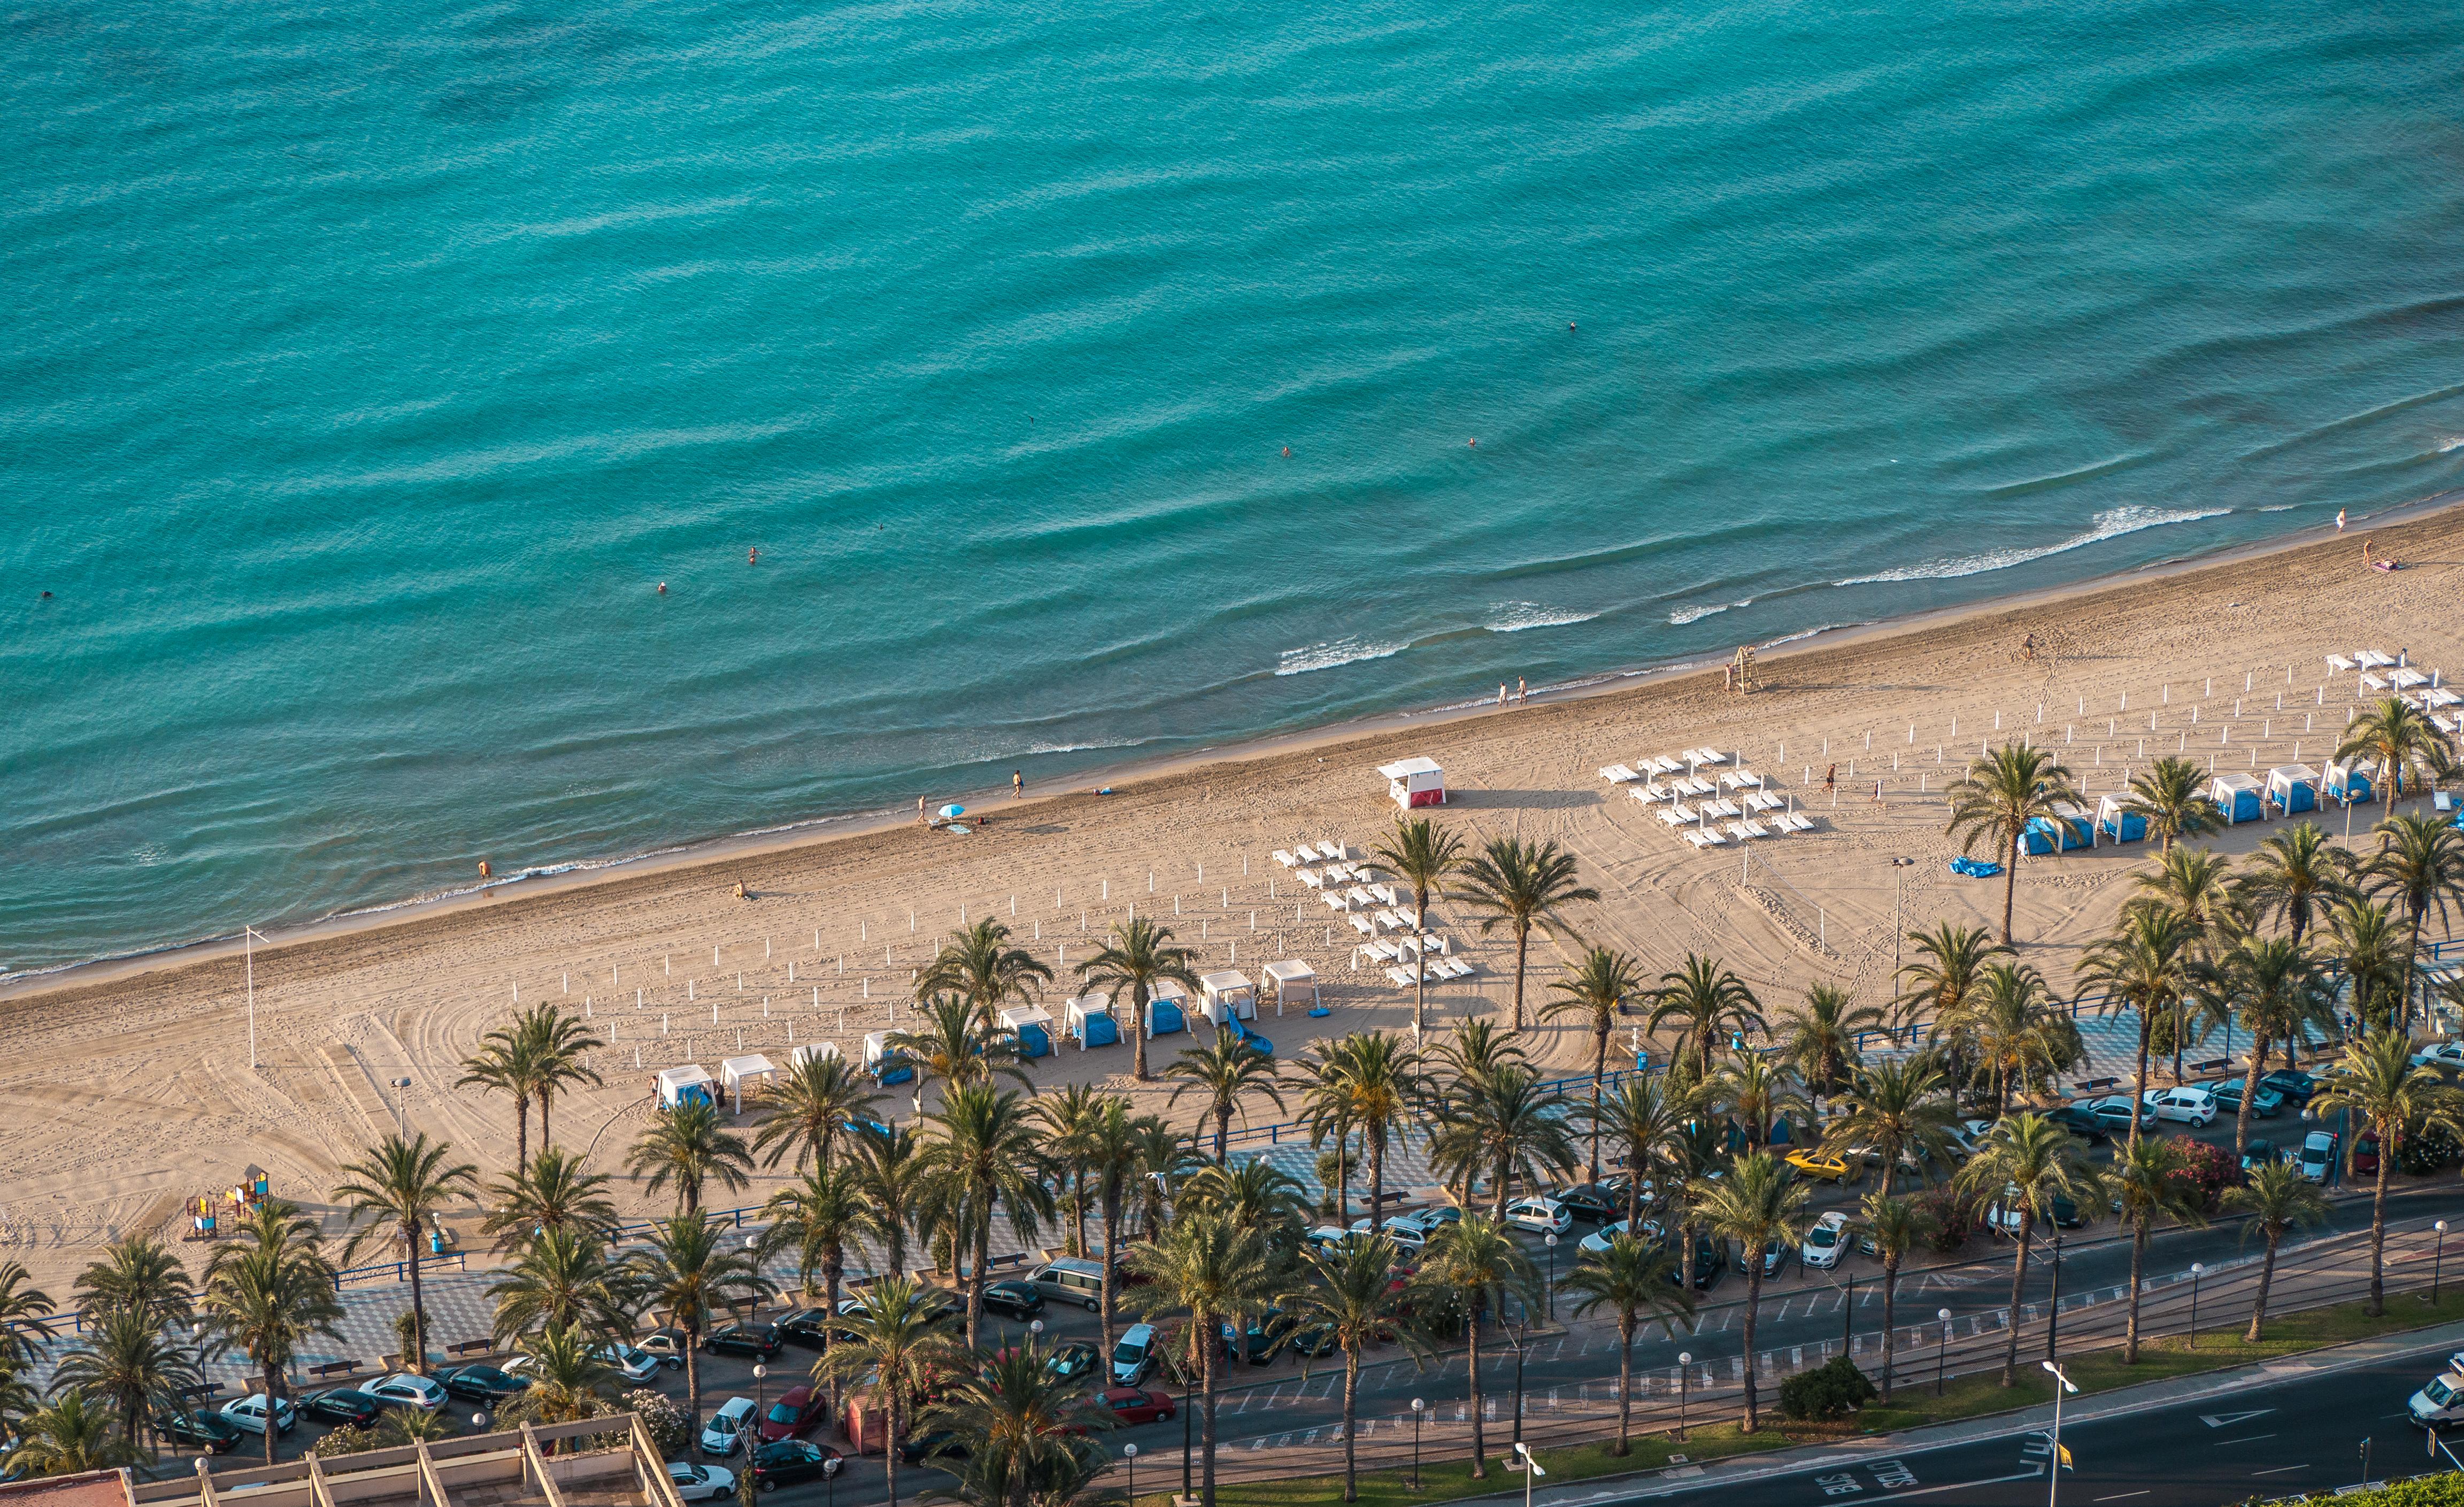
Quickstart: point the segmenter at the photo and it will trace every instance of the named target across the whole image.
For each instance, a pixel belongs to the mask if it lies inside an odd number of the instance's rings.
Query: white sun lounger
[[[1695,819],[1693,813],[1681,802],[1672,802],[1657,814],[1664,823],[1673,827],[1690,825]]]
[[[1727,763],[1727,754],[1716,749],[1707,746],[1695,752],[1695,763],[1704,766],[1713,766]]]
[[[2389,679],[2391,684],[2400,689],[2409,689],[2430,685],[2432,678],[2430,674],[2409,667],[2399,667],[2390,672]]]
[[[1344,892],[1344,896],[1352,907],[1364,909],[1373,906],[1375,898],[1363,886],[1355,885],[1347,888]]]
[[[1697,828],[1686,832],[1683,840],[1699,849],[1725,844],[1726,840],[1715,831],[1705,828]]]
[[[1716,794],[1717,786],[1709,780],[1699,775],[1689,775],[1684,778],[1683,783],[1688,792],[1698,797],[1711,796]]]
[[[2440,687],[2423,690],[2419,695],[2420,702],[2426,708],[2434,710],[2453,706],[2464,701],[2464,697],[2452,690]]]
[[[1329,841],[1321,841],[1317,846],[1317,851],[1323,859],[1331,861],[1341,861],[1348,856],[1348,846]]]
[[[2356,664],[2365,668],[2375,668],[2392,666],[2398,663],[2394,658],[2377,650],[2359,650],[2353,657]]]
[[[2355,666],[2351,659],[2342,654],[2331,653],[2324,656],[2324,662],[2331,672],[2343,672],[2352,670]]]
[[[1391,961],[1399,961],[1402,953],[1393,943],[1382,939],[1375,939],[1366,945],[1366,950],[1384,960]]]
[[[1602,778],[1614,784],[1621,784],[1630,783],[1641,777],[1633,768],[1621,763],[1617,763],[1601,767],[1598,772]]]
[[[1780,809],[1785,803],[1782,798],[1765,790],[1756,790],[1744,797],[1744,803],[1749,809],[1758,813]]]
[[[1374,918],[1384,928],[1392,930],[1408,930],[1411,925],[1409,917],[1393,908],[1382,908],[1375,912]]]
[[[1368,885],[1372,892],[1386,905],[1393,906],[1399,903],[1398,891],[1396,885],[1390,883],[1378,882]]]
[[[1325,882],[1322,874],[1315,870],[1305,868],[1295,870],[1296,877],[1304,885],[1314,889],[1323,887]]]
[[[1278,864],[1287,869],[1295,867],[1301,861],[1288,851],[1279,849],[1274,851],[1270,856]]]
[[[1682,758],[1668,755],[1658,755],[1649,759],[1644,767],[1654,774],[1668,775],[1677,773],[1684,767]]]
[[[1815,824],[1814,819],[1802,813],[1787,813],[1776,816],[1773,819],[1776,823],[1785,827],[1793,833],[1802,833],[1813,830]]]
[[[1733,818],[1742,816],[1743,812],[1734,800],[1723,797],[1705,804],[1703,809],[1717,817]]]
[[[1762,788],[1766,782],[1760,775],[1749,769],[1739,768],[1721,775],[1721,783],[1732,789]]]
[[[1763,839],[1771,836],[1771,831],[1758,821],[1749,819],[1740,823],[1744,829],[1742,835],[1749,838]]]
[[[1440,965],[1448,978],[1467,977],[1478,972],[1478,965],[1467,961],[1449,957]]]
[[[1366,936],[1374,937],[1375,932],[1375,923],[1367,916],[1359,913],[1347,914],[1347,919],[1354,930]]]
[[[2388,681],[2372,670],[2362,674],[2359,678],[2360,685],[2365,688],[2373,690],[2384,690],[2388,688]]]
[[[1330,908],[1339,912],[1349,911],[1350,904],[1340,891],[1330,889],[1323,893],[1321,898]]]

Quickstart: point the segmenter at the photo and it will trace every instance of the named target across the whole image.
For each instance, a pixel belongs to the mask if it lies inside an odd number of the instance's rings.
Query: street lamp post
[[[1192,1475],[1194,1400],[1194,1385],[1196,1365],[1199,1358],[1193,1354],[1190,1358],[1191,1369],[1184,1377],[1184,1388],[1181,1414],[1184,1425],[1182,1498],[1186,1501],[1196,1501]],[[1201,1344],[1207,1341],[1197,1338],[1193,1325],[1193,1339]]]
[[[1412,1487],[1417,1491],[1420,1486],[1420,1443],[1421,1426],[1426,1405],[1424,1399],[1416,1396],[1410,1400],[1414,1431],[1414,1459]]]
[[[1690,1381],[1690,1365],[1693,1358],[1689,1352],[1681,1352],[1678,1357],[1680,1371],[1680,1422],[1676,1436],[1681,1443],[1686,1438],[1686,1409]]]
[[[1522,1468],[1526,1476],[1525,1505],[1529,1507],[1532,1499],[1534,1478],[1548,1474],[1539,1465],[1527,1446],[1519,1442],[1514,1445],[1514,1451],[1521,1458]]]
[[[1134,1481],[1134,1461],[1138,1452],[1136,1444],[1124,1444],[1123,1454],[1127,1464],[1128,1477],[1128,1496],[1130,1503],[1133,1505],[1135,1501]]]
[[[2060,1431],[2062,1400],[2065,1393],[2076,1392],[2078,1388],[2052,1359],[2040,1363],[2045,1369],[2056,1377],[2058,1385],[2055,1395],[2052,1445],[2048,1465],[2049,1486],[2049,1507],[2057,1507],[2058,1480],[2064,1458],[2059,1437]]]
[[[2433,1228],[2437,1237],[2437,1242],[2434,1250],[2432,1300],[2433,1306],[2438,1302],[2441,1270],[2443,1263],[2443,1237],[2448,1224],[2443,1218],[2434,1222]]]
[[[389,1081],[391,1085],[397,1092],[397,1111],[398,1132],[407,1139],[407,1091],[412,1081],[407,1077],[398,1077]]]
[[[1945,1390],[1947,1343],[1951,1333],[1951,1312],[1947,1307],[1939,1310],[1937,1316],[1942,1327],[1940,1343],[1938,1349],[1937,1383],[1937,1396],[1943,1395]]]
[[[1545,1318],[1553,1322],[1554,1252],[1558,1244],[1558,1235],[1552,1232],[1544,1234],[1544,1244],[1548,1253],[1548,1282],[1544,1291],[1545,1304]]]
[[[2193,1261],[2189,1268],[2194,1284],[2190,1307],[2188,1349],[2195,1350],[2199,1286],[2204,1268],[2203,1263]]]
[[[760,1426],[763,1415],[764,1383],[766,1376],[766,1365],[758,1362],[751,1369],[756,1385],[756,1406],[748,1422],[751,1431],[745,1446],[744,1469],[751,1474],[760,1441]]]
[[[1524,1371],[1525,1348],[1523,1333],[1517,1332],[1514,1337],[1515,1373],[1513,1387],[1513,1400],[1512,1441],[1519,1446],[1522,1434],[1524,1412]]]
[[[2050,1364],[2056,1354],[2058,1323],[2062,1254],[2062,1239],[2060,1227],[2057,1224],[2054,1231],[2050,1294],[2047,1308],[2046,1360]]]

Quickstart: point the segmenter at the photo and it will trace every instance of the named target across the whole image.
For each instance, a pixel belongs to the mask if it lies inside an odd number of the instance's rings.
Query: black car
[[[493,1365],[467,1365],[438,1373],[435,1379],[450,1396],[492,1407],[526,1389],[530,1383],[526,1379],[512,1375]]]
[[[2078,1229],[2083,1227],[2084,1221],[2080,1210],[2072,1200],[2057,1193],[2050,1204],[2054,1225],[2061,1229]]]
[[[706,1336],[702,1346],[707,1351],[735,1353],[768,1360],[775,1357],[783,1346],[779,1327],[771,1323],[737,1323],[724,1325]]]
[[[2044,1119],[2063,1127],[2091,1147],[2106,1144],[2111,1138],[2105,1122],[2079,1105],[2066,1104],[2045,1113]]]
[[[1767,1282],[1778,1275],[1793,1248],[1787,1244],[1775,1242],[1763,1254],[1763,1278]],[[1749,1274],[1748,1251],[1740,1246],[1735,1256],[1736,1270],[1741,1274]]]
[[[799,1438],[788,1438],[761,1445],[749,1463],[758,1489],[765,1490],[835,1476],[844,1463],[839,1450]]]
[[[982,1300],[984,1308],[1019,1320],[1030,1319],[1040,1313],[1045,1305],[1043,1296],[1029,1283],[1014,1279],[1003,1279],[987,1284],[983,1292]]]
[[[1297,1354],[1313,1359],[1322,1358],[1333,1352],[1337,1347],[1335,1332],[1331,1326],[1319,1325],[1293,1330],[1288,1341],[1288,1348]]]
[[[1244,1325],[1238,1327],[1227,1321],[1220,1325],[1227,1360],[1241,1360],[1252,1365],[1263,1365],[1271,1359],[1281,1343],[1287,1336],[1288,1326],[1279,1310],[1270,1306]]]
[[[949,1429],[934,1429],[908,1437],[900,1443],[901,1461],[906,1465],[915,1466],[935,1457],[965,1458],[968,1452],[957,1433]]]
[[[2260,1080],[2261,1085],[2276,1089],[2288,1100],[2298,1103],[2306,1104],[2319,1089],[2318,1081],[2309,1074],[2294,1069],[2280,1069],[2264,1075]]]
[[[1624,1217],[1625,1189],[1616,1185],[1588,1183],[1558,1190],[1550,1195],[1565,1206],[1573,1218],[1596,1225],[1617,1222]]]
[[[1693,1287],[1699,1291],[1708,1289],[1717,1283],[1725,1274],[1729,1258],[1729,1245],[1724,1237],[1716,1240],[1707,1235],[1698,1235],[1695,1248]],[[1672,1261],[1666,1278],[1672,1285],[1684,1285],[1683,1263]]]
[[[1057,1348],[1046,1362],[1047,1372],[1056,1379],[1068,1381],[1094,1374],[1100,1357],[1095,1347],[1083,1342],[1071,1342]]]
[[[326,1422],[370,1428],[382,1417],[383,1408],[377,1399],[351,1387],[337,1387],[314,1394],[300,1404],[300,1410],[312,1418]]]
[[[197,1411],[177,1413],[156,1413],[151,1421],[154,1431],[165,1441],[216,1454],[228,1453],[240,1445],[244,1437],[241,1431],[217,1412]]]
[[[815,1306],[792,1310],[774,1322],[782,1342],[815,1349],[824,1347],[825,1335],[831,1327],[826,1310]]]

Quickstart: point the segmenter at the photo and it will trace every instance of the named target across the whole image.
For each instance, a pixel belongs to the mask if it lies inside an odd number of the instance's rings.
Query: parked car
[[[2144,1103],[2161,1120],[2170,1120],[2203,1127],[2212,1122],[2219,1111],[2215,1096],[2207,1089],[2189,1085],[2182,1085],[2169,1088],[2149,1089],[2143,1096]]]
[[[1571,1230],[1573,1218],[1567,1206],[1552,1198],[1534,1195],[1514,1200],[1507,1205],[1505,1222],[1509,1226],[1533,1232],[1562,1234]]]
[[[235,1428],[246,1433],[261,1436],[266,1432],[267,1397],[263,1392],[250,1394],[228,1403],[220,1409],[222,1416]],[[289,1399],[276,1399],[275,1406],[275,1416],[277,1434],[287,1434],[292,1431],[297,1422],[297,1409]]]
[[[1125,1427],[1175,1419],[1177,1412],[1177,1400],[1166,1391],[1130,1387],[1116,1387],[1097,1393],[1093,1401]]]
[[[743,1434],[753,1427],[754,1399],[736,1395],[720,1406],[704,1426],[700,1433],[699,1448],[705,1455],[724,1457],[733,1454],[743,1441]]]
[[[749,1463],[758,1489],[765,1491],[795,1484],[833,1477],[842,1470],[843,1456],[837,1449],[798,1438],[783,1438],[759,1445]]]
[[[658,1363],[671,1369],[682,1368],[690,1341],[683,1330],[673,1326],[663,1326],[652,1331],[636,1342],[634,1348],[655,1358]]]
[[[1377,1231],[1404,1251],[1415,1252],[1424,1248],[1431,1231],[1417,1215],[1389,1216]],[[1354,1222],[1349,1233],[1366,1235],[1371,1224],[1366,1218]]]
[[[2220,1113],[2230,1116],[2239,1115],[2245,1080],[2234,1078],[2207,1085],[2213,1095]],[[2261,1081],[2251,1101],[2251,1113],[2255,1118],[2271,1118],[2281,1112],[2284,1104],[2284,1095]]]
[[[345,1386],[329,1388],[314,1394],[303,1401],[300,1408],[307,1415],[319,1421],[365,1428],[373,1426],[382,1415],[382,1406],[377,1399],[357,1387]]]
[[[1153,1323],[1139,1322],[1124,1331],[1110,1359],[1110,1376],[1116,1385],[1133,1387],[1142,1382],[1157,1364],[1158,1332]]]
[[[2379,1169],[2380,1143],[2374,1130],[2364,1130],[2357,1135],[2353,1151],[2352,1170],[2356,1177],[2375,1177]]]
[[[703,1338],[702,1346],[705,1351],[739,1354],[765,1361],[778,1356],[784,1343],[776,1324],[761,1322],[731,1322],[712,1331]]]
[[[448,1394],[438,1383],[429,1377],[398,1372],[384,1377],[363,1388],[368,1394],[386,1406],[414,1409],[432,1413],[448,1405]]]
[[[439,1373],[436,1379],[450,1396],[492,1407],[525,1390],[530,1384],[528,1377],[512,1374],[494,1365],[473,1364],[457,1367]]]
[[[1801,1149],[1789,1152],[1784,1163],[1799,1175],[1817,1180],[1845,1184],[1851,1177],[1852,1166],[1845,1157],[1815,1149]]]
[[[1094,1372],[1100,1358],[1094,1346],[1083,1342],[1071,1342],[1057,1348],[1046,1362],[1046,1369],[1054,1378],[1066,1381],[1090,1375]]]
[[[2260,1081],[2263,1085],[2275,1089],[2287,1100],[2299,1104],[2306,1104],[2318,1090],[2318,1081],[2310,1074],[2293,1069],[2280,1069],[2265,1074]]]
[[[2414,1066],[2429,1066],[2451,1072],[2464,1070],[2464,1041],[2443,1040],[2426,1045],[2411,1055],[2410,1061]]]
[[[1698,1291],[1706,1290],[1715,1285],[1725,1274],[1730,1258],[1729,1243],[1725,1237],[1715,1238],[1707,1234],[1698,1234],[1695,1241],[1693,1287]],[[1671,1260],[1667,1278],[1672,1285],[1683,1285],[1683,1268],[1682,1260]]]
[[[912,1467],[938,1457],[966,1458],[968,1452],[957,1431],[946,1428],[935,1428],[902,1439],[899,1452],[902,1463]]]
[[[2416,1428],[2448,1427],[2464,1418],[2464,1372],[2459,1372],[2451,1362],[2448,1368],[2410,1396],[2406,1413]]]
[[[775,1323],[782,1342],[816,1350],[824,1347],[826,1336],[833,1327],[830,1314],[822,1307],[805,1307],[794,1310],[781,1316]]]
[[[667,1462],[667,1469],[679,1498],[686,1502],[715,1500],[734,1496],[736,1489],[734,1473],[722,1468],[679,1461]]]
[[[217,1411],[158,1412],[150,1420],[155,1433],[166,1442],[217,1454],[229,1453],[241,1443],[244,1436],[239,1429]]]
[[[1091,1312],[1099,1311],[1105,1268],[1101,1262],[1082,1258],[1063,1257],[1045,1263],[1024,1279],[1045,1300],[1077,1304]]]
[[[1304,1236],[1304,1242],[1309,1249],[1322,1253],[1331,1253],[1352,1236],[1354,1231],[1341,1226],[1326,1225],[1309,1229]]]
[[[828,1412],[827,1396],[812,1386],[797,1386],[781,1394],[760,1420],[758,1431],[759,1440],[768,1443],[802,1435],[823,1421]]]
[[[1041,1313],[1044,1307],[1044,1299],[1034,1286],[1027,1281],[1016,1279],[1001,1279],[985,1285],[982,1300],[985,1310],[1002,1314],[1015,1320],[1025,1321]]]
[[[1771,1280],[1779,1275],[1790,1253],[1790,1246],[1775,1243],[1764,1252],[1762,1261],[1762,1277],[1765,1281]],[[1750,1275],[1747,1249],[1740,1244],[1735,1253],[1735,1269],[1742,1275]]]
[[[2061,1126],[2092,1147],[2103,1144],[2110,1139],[2107,1124],[2085,1107],[2078,1104],[2064,1104],[2048,1112],[2044,1118]]]
[[[1575,1219],[1596,1225],[1610,1222],[1620,1217],[1625,1206],[1625,1188],[1619,1183],[1585,1183],[1555,1190],[1550,1196],[1565,1207]]]
[[[2321,1130],[2305,1134],[2297,1164],[2302,1176],[2313,1183],[2326,1183],[2333,1173],[2338,1155],[2338,1140],[2335,1132]]]
[[[2106,1127],[2108,1135],[2127,1135],[2135,1113],[2142,1129],[2152,1129],[2158,1121],[2153,1108],[2136,1103],[2128,1095],[2113,1095],[2094,1101],[2085,1106],[2088,1113]]]
[[[2271,1165],[2282,1159],[2282,1153],[2270,1139],[2254,1137],[2246,1143],[2240,1165],[2243,1172],[2247,1173],[2258,1168]]]
[[[1829,1269],[1836,1266],[1846,1244],[1847,1215],[1833,1210],[1822,1214],[1807,1232],[1800,1248],[1799,1260],[1807,1268]]]
[[[1659,1244],[1662,1237],[1661,1228],[1656,1221],[1646,1219],[1637,1228],[1622,1220],[1602,1227],[1584,1237],[1577,1245],[1580,1252],[1595,1255],[1605,1255],[1616,1235],[1632,1233],[1648,1247]]]
[[[2000,1235],[2015,1239],[2020,1231],[2021,1213],[2015,1186],[2006,1185],[2005,1197],[1988,1208],[1983,1222],[1988,1229]],[[2084,1221],[2076,1204],[2069,1198],[2057,1193],[2049,1204],[2053,1225],[2064,1229],[2081,1228]]]
[[[1226,1321],[1220,1326],[1227,1359],[1245,1361],[1251,1365],[1262,1365],[1270,1360],[1287,1334],[1288,1326],[1276,1307],[1269,1306],[1240,1327]]]

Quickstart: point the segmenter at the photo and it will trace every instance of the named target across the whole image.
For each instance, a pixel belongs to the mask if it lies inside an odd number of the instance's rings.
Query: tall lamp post
[[[750,1434],[746,1441],[744,1468],[747,1473],[752,1472],[760,1442],[760,1429],[763,1416],[764,1386],[766,1375],[766,1365],[758,1362],[751,1369],[756,1385],[756,1406],[749,1421]]]
[[[1414,1431],[1414,1460],[1412,1487],[1417,1491],[1420,1486],[1420,1441],[1422,1421],[1426,1406],[1425,1399],[1416,1396],[1410,1400]]]
[[[1558,1235],[1551,1231],[1544,1235],[1544,1244],[1548,1253],[1548,1275],[1547,1285],[1544,1291],[1545,1318],[1553,1322],[1554,1252],[1558,1244]]]
[[[1534,1478],[1548,1474],[1538,1464],[1536,1459],[1527,1446],[1519,1442],[1514,1445],[1514,1450],[1521,1459],[1521,1466],[1526,1475],[1526,1489],[1525,1499],[1526,1507],[1529,1507],[1532,1499]]]
[[[2062,1255],[2061,1228],[2057,1223],[2054,1230],[2050,1294],[2047,1308],[2047,1321],[2046,1359],[2049,1364],[2056,1354]]]
[[[2438,1240],[2434,1249],[2432,1300],[2433,1306],[2438,1302],[2441,1270],[2443,1264],[2443,1238],[2448,1223],[2443,1219],[2439,1219],[2432,1225]]]
[[[2193,1261],[2189,1268],[2192,1278],[2193,1287],[2189,1317],[2189,1329],[2187,1347],[2194,1351],[2198,1327],[2197,1319],[2199,1287],[2204,1269],[2203,1263]]]
[[[1133,1505],[1135,1501],[1134,1481],[1134,1461],[1138,1452],[1137,1447],[1133,1443],[1124,1445],[1123,1453],[1128,1473],[1128,1496],[1130,1503]]]
[[[1937,1396],[1943,1395],[1945,1387],[1947,1343],[1951,1334],[1951,1312],[1946,1307],[1938,1310],[1938,1319],[1942,1326],[1938,1354],[1937,1378]]]
[[[2055,1376],[2058,1383],[2055,1397],[2051,1452],[2048,1464],[2049,1487],[2049,1507],[2057,1507],[2057,1496],[2059,1473],[2065,1462],[2065,1455],[2060,1443],[2061,1410],[2063,1395],[2079,1390],[2055,1362],[2049,1359],[2041,1363],[2043,1368]]]
[[[1693,1358],[1689,1352],[1681,1351],[1678,1357],[1680,1371],[1680,1422],[1676,1436],[1681,1443],[1686,1438],[1686,1409],[1690,1379],[1690,1365]]]

